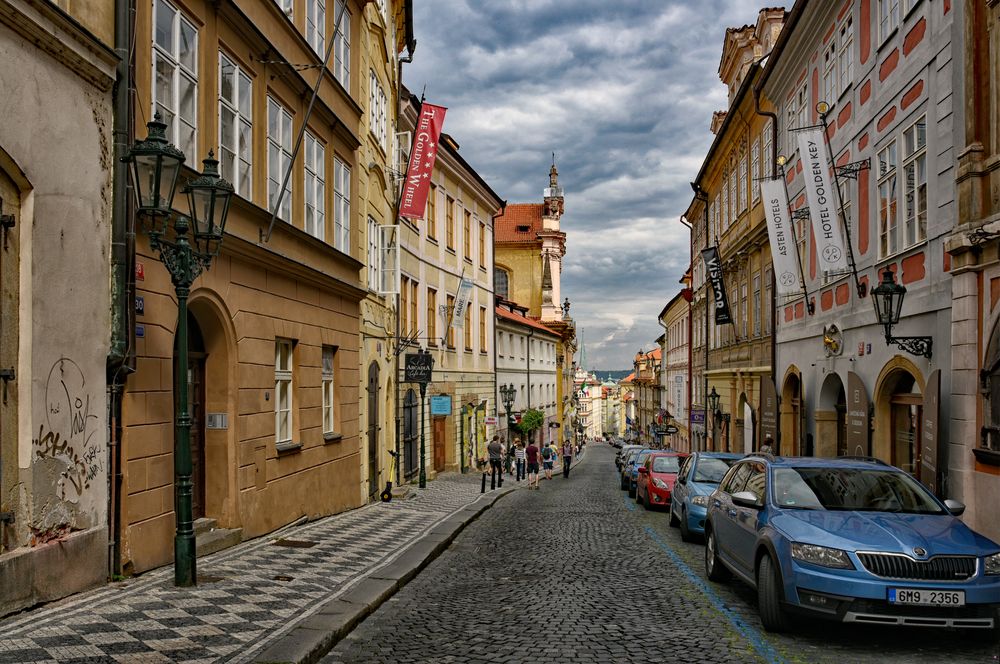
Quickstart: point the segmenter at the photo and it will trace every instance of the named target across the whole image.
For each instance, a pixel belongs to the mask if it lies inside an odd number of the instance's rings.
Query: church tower
[[[543,321],[563,321],[563,311],[561,305],[561,290],[560,286],[562,266],[562,259],[565,254],[565,234],[560,229],[560,222],[564,209],[563,191],[558,182],[558,173],[554,153],[549,175],[549,186],[543,190],[544,200],[542,214],[542,230],[537,234],[542,242],[541,254],[542,266],[542,296],[541,319]]]

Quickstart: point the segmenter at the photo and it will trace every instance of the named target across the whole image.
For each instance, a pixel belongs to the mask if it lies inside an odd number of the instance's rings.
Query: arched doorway
[[[780,407],[780,434],[776,452],[786,456],[794,456],[800,454],[801,424],[801,382],[799,370],[793,366],[787,372],[782,388]]]
[[[405,396],[403,406],[403,438],[406,479],[412,478],[418,471],[417,443],[418,431],[418,424],[417,420],[418,414],[417,407],[418,401],[414,389],[408,389]]]
[[[843,382],[839,375],[835,373],[831,373],[825,378],[820,390],[819,400],[815,414],[816,430],[815,455],[824,457],[843,456],[848,453],[847,442],[846,393]]]
[[[206,418],[205,371],[207,356],[203,333],[194,314],[189,309],[187,322],[188,332],[188,364],[186,372],[188,395],[188,413],[191,419],[190,442],[192,469],[191,479],[192,485],[192,509],[195,520],[206,516],[205,429]],[[177,365],[178,338],[175,334],[174,347],[174,366],[175,376],[185,374]],[[174,405],[178,400],[177,389],[179,382],[174,380]]]
[[[897,357],[898,361],[887,366],[877,384],[875,417],[876,427],[874,452],[876,456],[916,476],[920,466],[923,414],[923,395],[922,383],[916,370],[908,361]]]
[[[738,413],[740,417],[737,429],[738,432],[737,439],[733,441],[733,451],[741,451],[746,454],[752,453],[756,448],[756,418],[754,410],[752,406],[749,402],[745,393],[741,393],[739,400],[739,408]]]
[[[379,448],[378,441],[380,428],[379,423],[379,376],[380,372],[377,362],[372,362],[369,368],[367,393],[368,397],[368,429],[367,433],[368,451],[368,495],[371,500],[378,494],[378,479],[379,467],[378,458]]]

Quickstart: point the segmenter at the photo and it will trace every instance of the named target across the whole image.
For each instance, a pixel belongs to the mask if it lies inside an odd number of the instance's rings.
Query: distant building
[[[675,427],[677,432],[666,436],[667,444],[673,449],[680,451],[691,451],[689,423],[690,353],[689,335],[690,331],[690,304],[685,297],[689,291],[682,291],[672,298],[660,313],[659,320],[665,331],[661,351],[665,359],[661,373],[663,402],[662,406],[669,414],[668,424]]]

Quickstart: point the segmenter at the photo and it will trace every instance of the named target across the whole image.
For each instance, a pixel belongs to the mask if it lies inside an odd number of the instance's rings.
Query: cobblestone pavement
[[[0,620],[0,663],[53,662],[131,662],[153,664],[160,662],[247,662],[298,622],[312,615],[324,602],[346,590],[371,569],[392,558],[432,526],[479,497],[479,477],[446,474],[431,482],[412,499],[381,503],[295,527],[291,527],[199,560],[199,587],[191,589],[174,588],[172,567],[162,568],[125,582],[112,584],[48,606]],[[274,545],[279,537],[300,546]]]
[[[568,481],[542,482],[541,491],[518,491],[504,498],[461,533],[452,547],[351,633],[322,661],[327,664],[353,662],[787,662],[791,663],[996,662],[996,646],[964,632],[863,627],[812,622],[787,635],[766,634],[757,617],[755,593],[740,583],[714,584],[703,578],[702,545],[683,543],[663,512],[645,512],[619,490],[610,448],[596,444]]]

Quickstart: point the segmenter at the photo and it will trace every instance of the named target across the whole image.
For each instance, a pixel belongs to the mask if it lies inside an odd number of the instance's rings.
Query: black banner
[[[723,279],[721,262],[717,247],[711,247],[701,251],[713,289],[715,305],[715,325],[720,325],[734,322],[731,317]]]

